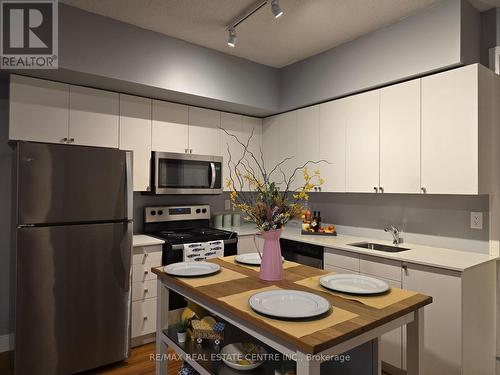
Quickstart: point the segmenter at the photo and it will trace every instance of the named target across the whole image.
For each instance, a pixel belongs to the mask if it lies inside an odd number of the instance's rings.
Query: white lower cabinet
[[[496,345],[495,326],[496,264],[491,261],[461,272],[414,264],[408,264],[375,256],[364,255],[337,249],[325,248],[324,261],[324,269],[336,272],[359,273],[385,280],[392,286],[414,291],[433,297],[433,302],[424,308],[424,334],[423,375],[461,375],[494,374],[496,357],[495,352]],[[398,369],[406,369],[406,344],[405,329],[401,328],[383,335],[381,342],[381,353],[384,372],[391,374],[399,374]]]
[[[145,335],[150,334],[156,331],[156,316],[157,298],[153,298],[140,301],[136,301],[132,303],[132,325],[131,329],[133,338]]]
[[[161,266],[162,252],[162,245],[152,245],[150,246],[136,246],[133,248],[132,269],[132,311],[131,322],[132,346],[143,344],[153,339],[146,340],[141,337],[153,334],[156,329],[157,281],[156,275],[151,272],[151,268]]]

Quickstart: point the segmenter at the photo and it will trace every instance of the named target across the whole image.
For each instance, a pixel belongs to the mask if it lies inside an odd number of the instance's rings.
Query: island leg
[[[420,308],[414,312],[414,321],[406,325],[407,335],[407,375],[424,375],[423,362],[423,358],[424,350],[423,346],[424,340],[424,309]]]
[[[167,375],[168,365],[168,347],[166,342],[162,338],[162,331],[168,327],[169,301],[169,290],[158,278],[157,285],[157,310],[156,333],[156,354],[155,358],[156,362],[156,375]]]
[[[301,352],[297,352],[296,365],[296,375],[320,375],[320,368],[321,362],[319,361],[310,359],[307,354]]]
[[[378,337],[372,340],[372,374],[375,375],[381,375],[382,371],[381,360],[381,341],[380,337]]]

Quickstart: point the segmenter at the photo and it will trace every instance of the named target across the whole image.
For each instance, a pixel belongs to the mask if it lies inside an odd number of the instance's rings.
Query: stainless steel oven
[[[160,152],[153,152],[152,159],[153,163],[152,178],[153,193],[158,194],[222,194],[222,165],[223,159],[219,156],[212,156],[191,154]]]

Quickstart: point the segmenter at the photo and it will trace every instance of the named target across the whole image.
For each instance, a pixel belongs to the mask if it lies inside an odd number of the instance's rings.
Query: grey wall
[[[464,7],[469,11],[463,21],[461,15],[462,2],[457,0],[445,0],[435,6],[390,26],[361,37],[353,41],[283,68],[281,72],[280,111],[284,111],[339,97],[411,77],[461,64],[462,54],[469,64],[473,58],[474,46],[461,45],[461,34],[475,31],[468,30],[467,20],[474,21],[471,27],[478,27],[470,8]],[[469,42],[469,38],[463,37],[463,42]]]
[[[45,71],[29,71],[31,75],[90,85],[94,86],[196,105],[263,116],[278,111],[279,77],[276,69],[213,50],[195,45],[129,24],[91,13],[60,3],[59,10],[59,70]]]
[[[12,207],[11,181],[13,153],[11,148],[7,145],[8,135],[8,84],[4,81],[0,81],[0,174],[2,181],[0,185],[0,335],[6,334],[12,331],[11,318],[11,313],[13,309],[12,297],[13,289],[12,279],[13,275],[12,269],[11,228],[11,205]]]
[[[494,8],[487,11],[481,13],[481,22],[480,61],[483,65],[488,66],[489,64],[489,48],[491,48],[500,45],[500,8]]]
[[[391,224],[404,227],[405,232],[458,238],[485,241],[489,240],[488,219],[489,204],[487,196],[423,195],[391,194],[358,194],[312,193],[310,200],[310,210],[320,210],[323,221],[340,225],[382,229]],[[483,212],[483,230],[470,230],[470,211]]]

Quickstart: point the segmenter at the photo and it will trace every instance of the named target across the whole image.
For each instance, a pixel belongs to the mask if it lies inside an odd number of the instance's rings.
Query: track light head
[[[275,18],[278,18],[283,15],[284,12],[283,11],[279,5],[278,0],[272,0],[271,3],[271,9],[273,14]]]
[[[237,41],[236,33],[234,28],[230,28],[228,31],[228,36],[227,45],[232,48],[234,48],[236,45],[236,39]]]

